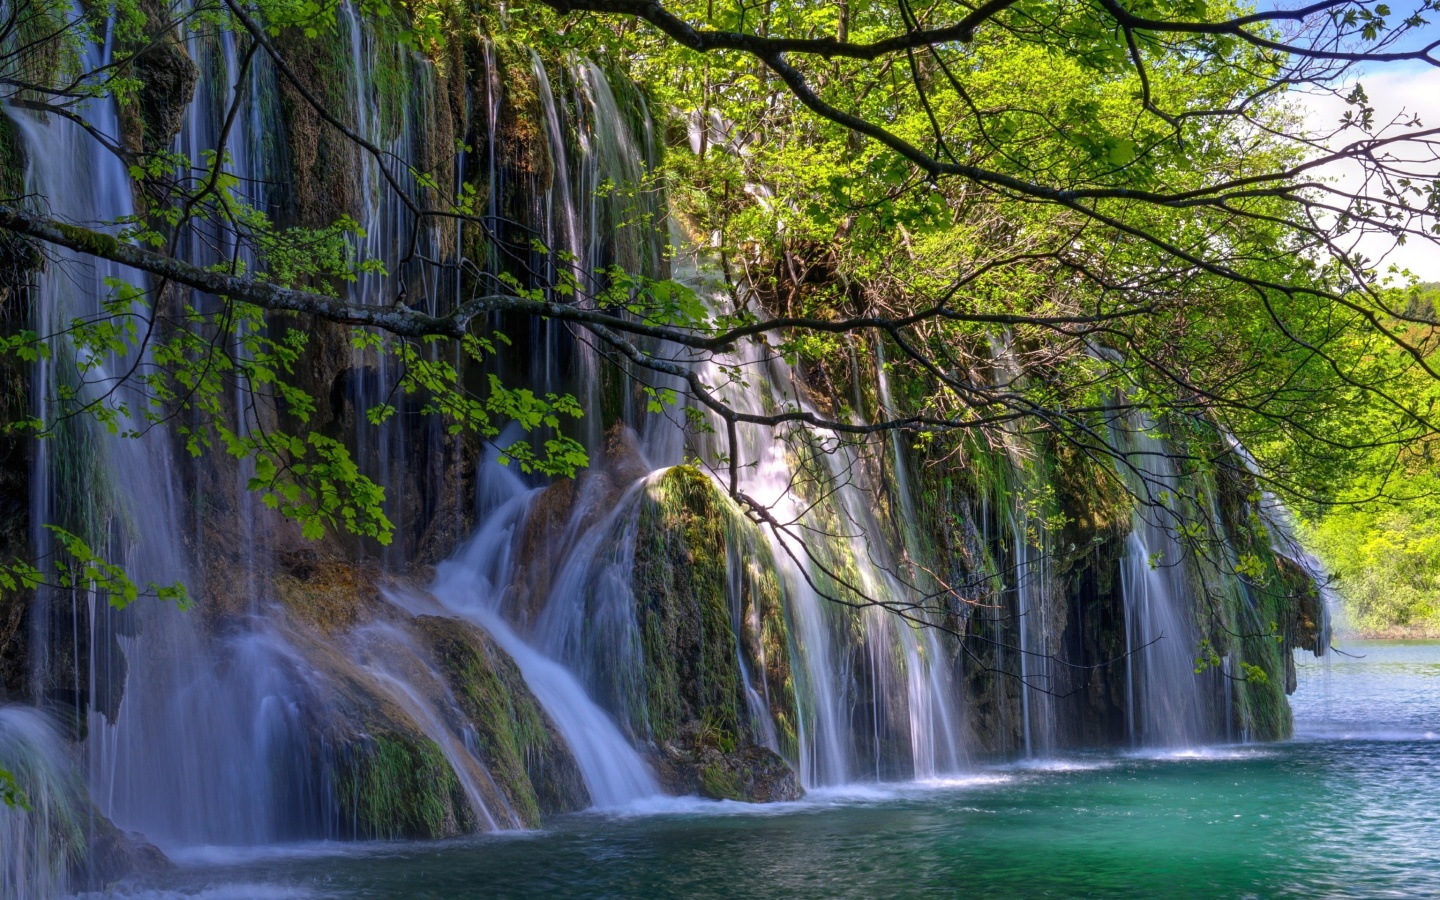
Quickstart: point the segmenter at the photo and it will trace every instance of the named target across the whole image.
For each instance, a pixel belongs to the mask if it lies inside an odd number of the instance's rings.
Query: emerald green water
[[[436,844],[340,845],[193,852],[182,856],[183,867],[160,880],[128,884],[122,893],[142,896],[440,898],[479,897],[949,897],[1419,897],[1440,895],[1440,643],[1347,644],[1362,659],[1336,658],[1325,667],[1303,654],[1295,697],[1297,739],[1283,744],[1214,748],[1174,754],[1079,756],[1034,764],[984,768],[950,783],[869,787],[812,795],[806,802],[773,808],[679,800],[623,815],[582,814],[566,818],[545,831]]]

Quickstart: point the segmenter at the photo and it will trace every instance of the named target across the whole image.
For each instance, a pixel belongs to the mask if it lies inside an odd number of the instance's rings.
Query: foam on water
[[[397,845],[393,842],[319,841],[288,844],[243,845],[198,845],[177,849],[168,854],[168,858],[178,866],[198,868],[239,866],[266,861],[316,859],[377,854]]]
[[[77,900],[93,898],[127,898],[131,900],[318,900],[339,895],[307,888],[259,883],[238,883],[224,885],[200,887],[192,889],[168,889],[122,888],[101,893],[84,893],[76,895]]]
[[[1210,761],[1255,759],[1270,755],[1268,751],[1260,747],[1252,746],[1198,746],[1172,749],[1160,748],[1144,749],[1127,752],[1124,756],[1129,759],[1156,761],[1182,761],[1205,760]]]

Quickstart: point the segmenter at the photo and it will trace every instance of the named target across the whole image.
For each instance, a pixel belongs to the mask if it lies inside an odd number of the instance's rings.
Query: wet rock
[[[186,108],[192,100],[198,78],[198,69],[172,33],[138,56],[135,62],[136,74],[143,84],[138,98],[140,119],[143,124],[141,147],[146,154],[155,153],[167,148],[179,132]]]
[[[733,799],[761,803],[793,801],[801,798],[804,794],[797,775],[784,759],[770,749],[757,746],[750,746],[730,754],[717,754],[701,762],[699,774],[702,795],[717,799]]]
[[[293,617],[324,632],[331,633],[345,630],[374,617],[384,606],[378,590],[379,570],[364,562],[357,563],[324,553],[320,547],[296,549],[279,554],[279,565],[273,575],[273,594]]]
[[[705,474],[682,465],[647,483],[637,529],[632,581],[645,663],[646,721],[631,726],[662,744],[697,729],[715,735],[708,743],[724,748],[764,743],[746,699],[745,680],[763,681],[770,706],[768,712],[782,751],[794,755],[796,714],[780,588],[767,542]]]
[[[611,478],[618,488],[622,491],[635,481],[648,475],[652,469],[640,449],[638,437],[632,429],[622,423],[617,423],[604,436],[603,451],[600,462],[602,468]]]
[[[800,797],[800,784],[784,758],[764,745],[772,740],[791,753],[796,752],[795,708],[780,590],[765,540],[703,472],[678,466],[649,481],[639,514],[632,584],[645,659],[646,721],[631,725],[656,741],[655,766],[669,791],[759,803]],[[752,710],[746,694],[747,679],[764,687],[770,709]]]
[[[527,827],[538,827],[542,816],[584,809],[590,801],[579,767],[554,725],[529,690],[517,666],[484,632],[467,622],[435,616],[421,616],[416,621],[417,630],[430,645],[439,666],[473,728],[475,750],[483,758],[488,771]]]
[[[322,551],[293,550],[278,554],[273,589],[285,612],[288,640],[298,654],[293,682],[306,685],[302,726],[318,766],[314,783],[334,783],[332,815],[358,838],[443,837],[488,827],[463,785],[467,784],[501,827],[539,827],[543,816],[582,809],[591,802],[577,763],[508,655],[480,629],[467,622],[424,611],[443,611],[435,600],[415,585],[385,576],[364,563],[347,563]],[[384,592],[392,591],[405,608],[385,600]]]
[[[801,799],[804,793],[797,775],[785,760],[769,748],[752,745],[728,752],[707,745],[684,750],[670,743],[652,757],[652,765],[666,790],[672,794],[701,796],[712,799],[759,803],[783,802]]]
[[[81,889],[100,889],[117,880],[127,876],[167,871],[175,868],[174,863],[158,848],[149,842],[139,832],[124,832],[103,816],[95,812],[87,856],[77,861],[71,874],[71,885]]]
[[[341,821],[355,822],[361,838],[441,838],[476,831],[478,824],[461,783],[438,745],[427,737],[408,731],[380,731],[363,735],[345,748],[334,771],[337,797],[341,805]]]
[[[146,2],[140,5],[147,19],[145,41],[130,63],[130,74],[139,81],[139,89],[134,98],[123,103],[121,110],[121,131],[128,149],[136,154],[153,154],[166,150],[180,130],[186,109],[193,100],[199,71],[172,26],[174,16],[166,3]]]
[[[626,489],[650,473],[649,465],[642,454],[634,431],[623,424],[618,423],[606,433],[601,451],[594,460],[595,466],[579,473],[576,478],[561,478],[542,491],[532,503],[517,540],[516,573],[503,606],[507,618],[521,633],[527,633],[544,608],[560,564],[577,539],[612,511]]]
[[[507,619],[520,633],[527,633],[544,608],[563,548],[564,535],[575,507],[577,481],[569,478],[558,481],[541,491],[532,503],[517,540],[516,568],[513,580],[502,607]]]

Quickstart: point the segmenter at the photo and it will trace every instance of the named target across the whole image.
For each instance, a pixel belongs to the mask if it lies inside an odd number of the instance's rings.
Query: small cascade
[[[1007,425],[1005,437],[1008,488],[997,497],[983,496],[982,527],[987,530],[982,543],[999,540],[996,565],[1008,604],[996,617],[996,667],[1014,673],[1017,679],[1019,748],[1026,758],[1044,757],[1054,752],[1058,727],[1055,696],[1059,689],[1056,667],[1055,643],[1047,613],[1058,598],[1050,577],[1049,537],[1042,519],[1028,506],[1025,494],[1035,486],[1034,453],[1028,438]],[[1002,332],[989,337],[994,380],[1002,386],[1023,385],[1024,376],[1014,350],[1012,333]],[[997,536],[990,537],[992,503]],[[1013,655],[1014,661],[1006,666],[1006,659]]]
[[[581,678],[600,704],[624,720],[631,719],[631,739],[648,740],[643,656],[631,581],[644,485],[639,483],[628,490],[607,516],[585,533],[558,574],[535,629],[536,644],[552,658],[564,663]],[[583,508],[571,516],[585,517]]]
[[[1167,444],[1152,435],[1148,423],[1143,422],[1123,435],[1127,450],[1121,462],[1122,473],[1139,501],[1120,566],[1125,615],[1127,684],[1126,705],[1129,736],[1134,747],[1183,747],[1197,745],[1209,736],[1201,680],[1194,667],[1198,639],[1192,611],[1194,590],[1189,584],[1184,549],[1175,532],[1181,521],[1175,505],[1179,503],[1179,480]]]
[[[915,778],[924,779],[960,770],[965,755],[957,722],[960,712],[950,667],[944,664],[946,649],[939,631],[912,623],[901,626],[900,639],[905,657],[909,700],[911,711],[911,744]],[[915,562],[925,554],[916,530],[918,521],[908,468],[903,450],[901,432],[893,430],[888,433],[894,496],[899,500],[898,516],[892,505],[892,516],[897,522],[908,587],[930,596],[941,596],[938,584]],[[882,418],[897,418],[900,414],[892,398],[883,340],[876,340],[876,380]]]
[[[505,799],[499,788],[467,744],[463,716],[443,676],[432,668],[423,650],[416,648],[405,634],[393,626],[377,622],[354,635],[357,661],[381,695],[394,703],[443,754],[462,787],[472,813],[484,830],[521,828],[524,823]]]
[[[515,662],[532,692],[563,736],[581,770],[594,806],[613,809],[661,792],[659,786],[631,744],[609,716],[591,700],[584,687],[569,670],[522,639],[499,613],[505,588],[511,582],[516,531],[521,526],[533,493],[508,471],[489,461],[481,470],[481,495],[492,507],[461,552],[440,566],[430,592],[452,613],[474,623],[486,631]]]
[[[1270,545],[1276,554],[1293,561],[1302,569],[1317,592],[1315,609],[1318,614],[1312,653],[1325,659],[1328,674],[1330,643],[1334,633],[1333,612],[1343,607],[1330,578],[1319,559],[1301,544],[1295,532],[1294,518],[1289,508],[1272,491],[1261,489],[1257,512],[1268,533]],[[1250,474],[1259,479],[1262,473],[1253,456],[1245,446],[1232,437],[1227,437],[1229,445]]]
[[[774,717],[770,682],[764,676],[768,663],[764,640],[756,641],[756,666],[747,657],[741,636],[747,634],[761,635],[763,627],[757,606],[753,604],[744,609],[741,600],[748,588],[753,594],[755,587],[744,582],[764,577],[763,573],[757,572],[752,553],[739,541],[731,540],[726,546],[726,584],[731,616],[731,627],[735,637],[735,653],[744,688],[747,710],[752,725],[756,730],[763,746],[778,754],[782,752]]]
[[[42,900],[68,894],[71,871],[85,860],[85,832],[89,818],[82,785],[71,762],[71,755],[46,717],[36,710],[15,706],[4,706],[0,708],[0,763],[15,777],[14,786],[21,792],[28,809],[0,804],[0,895],[13,900]]]
[[[768,507],[778,521],[797,524],[784,534],[768,532],[777,567],[784,573],[788,613],[797,635],[795,651],[805,665],[801,717],[807,728],[801,742],[801,771],[807,785],[839,784],[862,775],[858,762],[868,756],[870,771],[885,779],[897,761],[888,746],[896,742],[905,747],[904,774],[924,778],[959,769],[963,760],[959,721],[961,707],[949,669],[952,654],[943,649],[941,634],[874,606],[847,624],[837,606],[820,592],[844,596],[850,584],[881,603],[910,603],[915,572],[902,569],[903,556],[920,552],[913,534],[899,545],[899,555],[878,538],[884,533],[875,512],[878,487],[869,480],[858,450],[827,436],[797,428],[777,435],[761,429],[741,427],[737,465],[741,491]],[[796,377],[782,361],[749,344],[711,365],[704,375],[735,408],[754,414],[808,407],[794,386]],[[725,292],[698,266],[675,273],[718,309],[728,302]],[[894,444],[900,526],[907,531],[916,518],[903,460]],[[728,364],[748,373],[749,386],[734,384],[721,367]],[[883,403],[889,407],[888,384],[882,380]],[[723,423],[716,419],[716,434],[724,433]],[[865,677],[862,690],[854,676]]]

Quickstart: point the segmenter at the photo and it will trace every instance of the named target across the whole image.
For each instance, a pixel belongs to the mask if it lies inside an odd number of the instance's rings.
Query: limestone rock
[[[174,863],[160,850],[136,832],[124,832],[103,816],[95,811],[87,856],[84,861],[77,861],[71,879],[72,887],[100,889],[118,879],[132,875],[162,872],[175,868]]]
[[[763,746],[750,745],[728,752],[707,745],[684,750],[670,743],[652,758],[652,765],[668,792],[681,795],[697,794],[710,799],[760,803],[796,801],[804,797],[804,792],[796,773],[780,755]]]

